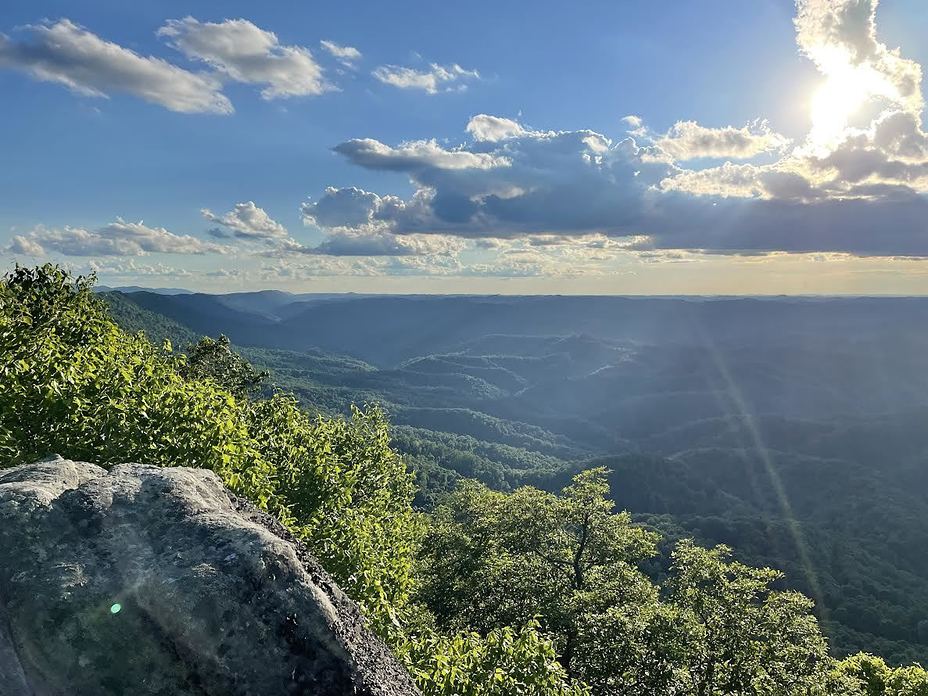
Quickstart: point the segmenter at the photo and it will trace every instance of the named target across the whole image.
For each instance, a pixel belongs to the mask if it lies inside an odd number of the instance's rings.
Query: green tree
[[[92,293],[93,278],[74,278],[58,267],[48,265],[35,268],[18,267],[0,283],[0,467],[29,462],[51,453],[106,465],[130,460],[164,466],[192,466],[213,469],[233,491],[274,514],[303,538],[342,587],[362,606],[380,630],[395,623],[405,604],[411,581],[409,570],[418,528],[411,507],[413,480],[389,445],[386,422],[378,411],[355,411],[352,418],[313,418],[298,408],[293,398],[279,395],[254,401],[242,393],[251,373],[220,341],[199,352],[194,371],[185,357],[152,345],[143,335],[122,332],[108,316],[105,305]]]
[[[216,340],[205,336],[188,350],[186,363],[181,366],[180,373],[188,379],[211,380],[237,397],[254,396],[268,377],[268,372],[256,370],[248,361],[232,350],[230,341],[227,336],[221,335]]]
[[[855,685],[862,696],[928,696],[928,671],[917,665],[892,668],[881,657],[861,653],[849,657],[837,664],[833,674],[835,679],[844,679]]]
[[[475,482],[464,482],[435,510],[423,543],[422,566],[418,598],[434,612],[439,626],[447,630],[473,629],[483,633],[510,625],[522,625],[538,617],[542,630],[550,634],[568,677],[587,680],[591,676],[594,663],[612,676],[634,671],[641,654],[632,648],[617,653],[610,644],[611,655],[600,663],[591,657],[602,643],[604,626],[646,629],[641,619],[657,608],[658,590],[635,565],[655,552],[656,535],[632,525],[626,513],[615,514],[607,498],[606,471],[599,469],[582,473],[558,496],[526,486],[510,494],[496,493]]]
[[[799,593],[773,590],[770,585],[781,577],[781,573],[767,568],[755,568],[730,560],[730,550],[724,546],[706,550],[685,539],[678,544],[673,554],[669,601],[677,610],[688,635],[683,655],[690,692],[698,696],[750,693],[775,694],[804,694],[822,684],[829,665],[826,644],[812,611],[812,602]]]
[[[405,639],[397,646],[397,654],[403,659],[425,696],[588,696],[589,692],[585,685],[569,680],[557,659],[552,643],[539,633],[537,623],[531,622],[519,630],[508,627],[491,630],[485,636],[469,630],[445,636],[431,630]]]
[[[670,578],[663,589],[648,579],[637,566],[655,553],[656,535],[632,524],[627,513],[614,513],[603,468],[582,472],[558,495],[526,487],[504,495],[472,482],[463,482],[435,511],[423,544],[421,580],[417,597],[434,612],[438,626],[445,630],[475,630],[483,635],[509,625],[521,625],[537,616],[541,629],[549,634],[567,675],[588,684],[595,694],[719,696],[723,694],[809,695],[823,689],[830,661],[809,601],[798,593],[774,591],[770,586],[780,575],[773,570],[752,568],[730,560],[727,548],[703,549],[685,541],[677,546]]]
[[[124,333],[110,320],[101,301],[92,293],[92,278],[73,278],[60,268],[49,266],[16,269],[0,283],[0,449],[4,465],[24,463],[52,453],[108,464],[123,461],[139,461],[159,465],[182,464],[213,469],[239,493],[256,501],[263,508],[287,512],[274,493],[273,471],[259,453],[240,414],[237,399],[213,383],[186,380],[176,371],[182,359],[149,343],[143,336]]]
[[[275,483],[293,520],[292,525],[327,570],[375,622],[375,627],[382,633],[401,620],[412,583],[412,561],[421,527],[411,505],[415,491],[412,478],[403,461],[390,447],[388,423],[379,408],[353,409],[351,419],[311,416],[302,411],[292,397],[278,394],[269,399],[249,402],[244,409],[251,434],[275,472]]]

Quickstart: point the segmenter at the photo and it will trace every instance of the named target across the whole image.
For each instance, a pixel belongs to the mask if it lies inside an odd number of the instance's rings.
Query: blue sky
[[[914,0],[787,0],[563,3],[371,3],[8,2],[0,10],[0,247],[7,264],[50,259],[98,275],[108,284],[175,285],[213,290],[271,287],[308,291],[687,293],[928,293],[928,236],[924,224],[928,139],[922,128],[921,66],[928,58],[928,6]]]

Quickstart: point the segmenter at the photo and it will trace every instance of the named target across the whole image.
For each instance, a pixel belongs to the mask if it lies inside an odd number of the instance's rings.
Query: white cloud
[[[236,204],[231,211],[221,215],[215,214],[208,209],[202,209],[201,214],[206,219],[228,229],[235,236],[242,239],[263,240],[283,239],[288,237],[288,233],[285,227],[270,217],[264,210],[251,201]]]
[[[242,278],[247,277],[247,273],[241,269],[229,269],[220,267],[214,270],[204,273],[205,276],[213,278],[231,279],[236,278]]]
[[[343,257],[319,255],[306,255],[300,257],[298,261],[291,258],[282,258],[271,264],[265,265],[260,272],[260,276],[264,281],[294,280],[304,280],[322,277],[369,277],[386,275],[384,259],[361,257]]]
[[[373,229],[395,235],[432,234],[474,239],[483,252],[537,262],[540,249],[555,250],[562,261],[588,255],[638,254],[667,259],[670,250],[716,254],[837,253],[864,256],[928,257],[928,136],[922,125],[921,66],[880,42],[876,33],[876,0],[798,0],[797,44],[822,72],[822,82],[810,112],[811,131],[795,148],[761,120],[742,127],[709,128],[693,121],[679,121],[667,133],[653,134],[639,115],[622,118],[630,137],[616,140],[592,131],[534,131],[511,119],[478,114],[465,127],[471,139],[456,147],[427,140],[393,147],[374,140],[350,140],[334,149],[363,168],[406,174],[417,188],[412,196],[403,198],[354,189],[328,189],[318,201],[304,205],[304,215],[322,228],[346,233]],[[764,164],[727,161],[710,167],[687,164],[696,158],[747,159],[766,153],[775,156]],[[565,238],[610,239],[616,244],[567,244]]]
[[[611,273],[609,269],[601,265],[587,263],[569,264],[560,259],[540,253],[534,254],[528,253],[520,257],[516,255],[485,261],[462,262],[457,256],[432,256],[414,255],[370,257],[366,256],[332,256],[316,255],[282,258],[262,269],[262,275],[265,280],[277,280],[281,279],[302,280],[321,277],[373,277],[394,276],[483,278],[540,277],[585,277]]]
[[[535,236],[537,248],[542,235],[583,237],[593,235],[625,240],[608,251],[659,253],[667,249],[749,253],[777,251],[802,252],[843,252],[861,255],[928,255],[928,202],[896,184],[874,184],[866,167],[876,168],[881,176],[917,176],[918,168],[903,172],[865,158],[854,164],[789,155],[770,165],[728,164],[704,169],[684,169],[660,156],[661,149],[627,139],[615,141],[591,131],[541,132],[525,130],[497,142],[478,140],[444,152],[507,160],[507,166],[447,168],[442,156],[397,158],[392,147],[377,143],[376,156],[357,156],[370,150],[355,141],[335,149],[362,167],[406,173],[419,187],[412,197],[383,196],[356,188],[329,188],[320,199],[303,205],[306,221],[339,233],[379,231],[399,235],[427,233],[497,241]],[[864,144],[879,140],[898,150],[917,153],[921,143],[905,124],[896,119],[862,136]]]
[[[304,206],[304,213],[322,227],[340,227],[377,222],[402,233],[421,232],[445,232],[474,237],[487,236],[499,237],[565,230],[583,232],[620,229],[634,218],[635,212],[647,190],[673,171],[666,164],[646,161],[647,148],[639,148],[630,140],[615,142],[592,131],[544,133],[524,130],[499,142],[479,141],[449,151],[430,141],[425,157],[420,148],[392,148],[376,141],[350,141],[334,148],[353,162],[366,168],[407,173],[421,188],[412,198],[383,197],[356,189],[328,189],[318,202]]]
[[[396,197],[378,195],[358,188],[348,188],[338,189],[330,187],[318,201],[304,203],[301,207],[304,223],[328,230],[329,234],[318,246],[310,247],[294,244],[282,247],[282,251],[341,256],[398,256],[421,255],[452,255],[461,251],[465,245],[462,239],[450,236],[431,234],[409,234],[397,235],[390,231],[393,220],[408,208],[416,207]]]
[[[749,124],[740,128],[731,127],[711,128],[703,126],[694,121],[677,121],[665,135],[656,139],[655,144],[678,160],[688,160],[698,158],[729,158],[744,159],[751,158],[763,153],[782,150],[790,143],[789,139],[770,130],[766,123],[762,122]],[[641,128],[640,118],[638,124],[635,128]]]
[[[510,162],[505,156],[479,152],[471,152],[464,149],[445,149],[434,140],[413,141],[392,147],[374,139],[354,139],[336,146],[334,150],[356,164],[369,168],[396,171],[412,171],[425,168],[432,168],[445,170],[488,169],[507,166]]]
[[[169,266],[165,264],[139,264],[133,259],[126,260],[114,260],[106,262],[91,261],[87,264],[86,269],[95,273],[99,276],[109,278],[135,278],[146,277],[192,278],[194,274],[187,269]]]
[[[414,234],[404,235],[397,235],[382,229],[374,229],[365,231],[341,230],[332,233],[322,242],[318,246],[300,249],[301,253],[319,254],[335,256],[448,256],[458,254],[465,246],[464,241],[459,238],[443,235]]]
[[[327,228],[359,228],[372,224],[375,215],[382,207],[384,199],[377,194],[365,191],[356,187],[340,188],[328,187],[319,201],[303,203],[301,207],[304,223]]]
[[[495,142],[524,134],[526,130],[517,122],[510,119],[483,114],[479,114],[471,118],[466,127],[466,131],[477,141]]]
[[[45,251],[41,245],[33,239],[21,235],[17,235],[12,238],[11,243],[6,250],[9,253],[26,256],[37,257],[45,256]]]
[[[207,242],[188,235],[176,235],[163,228],[155,228],[147,226],[141,222],[127,222],[118,217],[115,221],[95,230],[67,226],[61,229],[36,227],[28,235],[15,237],[7,252],[22,253],[36,256],[54,252],[68,256],[141,256],[150,253],[187,254],[222,253],[226,250],[220,245]]]
[[[420,90],[430,94],[436,94],[440,91],[450,91],[466,88],[464,81],[479,79],[480,75],[476,70],[467,70],[456,64],[445,66],[431,63],[428,70],[417,70],[413,68],[393,65],[378,66],[372,73],[375,78],[381,82],[402,89]]]
[[[301,207],[304,223],[320,228],[325,236],[316,246],[301,244],[254,202],[237,203],[228,213],[202,212],[225,235],[268,243],[264,252],[301,275],[556,275],[609,273],[620,256],[660,262],[704,254],[769,254],[814,252],[823,255],[928,257],[928,137],[922,123],[921,65],[879,41],[876,30],[877,0],[797,0],[797,46],[822,72],[822,84],[813,101],[810,133],[793,147],[764,121],[717,128],[681,120],[665,133],[653,133],[638,114],[622,118],[626,135],[615,138],[589,130],[534,130],[514,119],[480,113],[469,120],[459,146],[427,137],[391,145],[369,137],[336,144],[334,151],[363,169],[394,174],[414,186],[411,196],[386,195],[354,187],[330,188]],[[66,20],[24,28],[15,40],[0,35],[0,64],[96,97],[125,91],[178,111],[232,112],[220,84],[222,79],[262,85],[265,99],[323,92],[331,87],[308,48],[281,45],[277,36],[243,19],[204,24],[191,18],[169,21],[158,33],[188,57],[206,63],[214,73],[198,74],[109,43]],[[38,228],[14,237],[6,250],[19,255],[136,256],[152,253],[256,252],[254,245],[219,244],[119,220],[99,230]],[[385,84],[431,94],[460,88],[480,77],[475,70],[432,64],[427,67],[379,66],[372,75]],[[320,48],[347,66],[362,59],[358,49],[323,40]],[[764,163],[727,161],[706,166],[697,159],[746,160],[765,154]]]
[[[361,53],[358,49],[351,46],[341,45],[329,40],[322,40],[320,43],[321,47],[345,66],[353,68],[362,57]]]
[[[267,100],[279,98],[320,94],[334,88],[325,81],[323,70],[306,47],[280,45],[277,35],[243,19],[226,20],[219,23],[201,22],[190,16],[179,20],[170,20],[158,31],[158,35],[167,38],[172,46],[192,59],[203,61],[228,78],[237,82],[266,85],[260,94]]]
[[[133,51],[105,40],[67,19],[62,19],[56,22],[25,26],[21,31],[23,36],[15,40],[0,33],[0,66],[24,71],[38,80],[59,83],[84,96],[105,97],[117,92],[128,93],[177,112],[230,114],[234,109],[222,92],[220,82],[210,75],[187,71],[158,58],[141,56]]]
[[[797,0],[797,15],[795,22],[798,44],[802,52],[815,62],[820,71],[827,76],[842,79],[846,76],[859,82],[865,82],[873,95],[889,99],[913,113],[920,113],[923,107],[921,91],[921,66],[915,61],[903,58],[898,50],[892,50],[878,40],[876,32],[876,12],[879,0]]]
[[[762,195],[764,191],[760,181],[761,168],[750,164],[735,164],[730,161],[719,166],[696,170],[677,170],[659,183],[662,191],[678,191],[700,196],[735,197],[749,197]]]

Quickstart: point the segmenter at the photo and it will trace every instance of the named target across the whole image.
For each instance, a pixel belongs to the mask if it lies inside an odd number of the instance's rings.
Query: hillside
[[[120,326],[127,331],[133,332],[143,331],[154,344],[161,344],[166,340],[171,342],[177,349],[182,350],[198,340],[201,334],[191,329],[179,322],[145,308],[133,301],[125,293],[114,291],[100,292],[100,297],[104,300],[113,316],[119,317]]]
[[[305,406],[329,413],[345,412],[352,403],[381,403],[394,425],[394,443],[420,475],[419,504],[429,505],[460,477],[475,477],[502,491],[530,482],[556,491],[578,470],[601,462],[613,470],[612,491],[617,503],[673,537],[693,534],[708,543],[729,543],[741,558],[786,570],[787,582],[817,599],[817,610],[840,655],[869,648],[896,662],[928,661],[928,570],[921,550],[928,535],[928,512],[923,496],[928,448],[928,371],[923,368],[928,329],[928,301],[912,299],[760,299],[408,297],[158,295],[134,292],[111,304],[120,322],[134,330],[148,321],[156,333],[179,325],[192,333],[228,333],[248,359],[271,372],[273,381],[296,395]]]

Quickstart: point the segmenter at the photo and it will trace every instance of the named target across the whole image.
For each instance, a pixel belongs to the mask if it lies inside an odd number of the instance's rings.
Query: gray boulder
[[[0,696],[80,696],[138,694],[169,694],[277,696],[287,694],[396,696],[418,694],[407,672],[365,626],[356,608],[297,541],[271,518],[231,495],[211,471],[126,464],[108,469],[58,458],[0,471]]]

